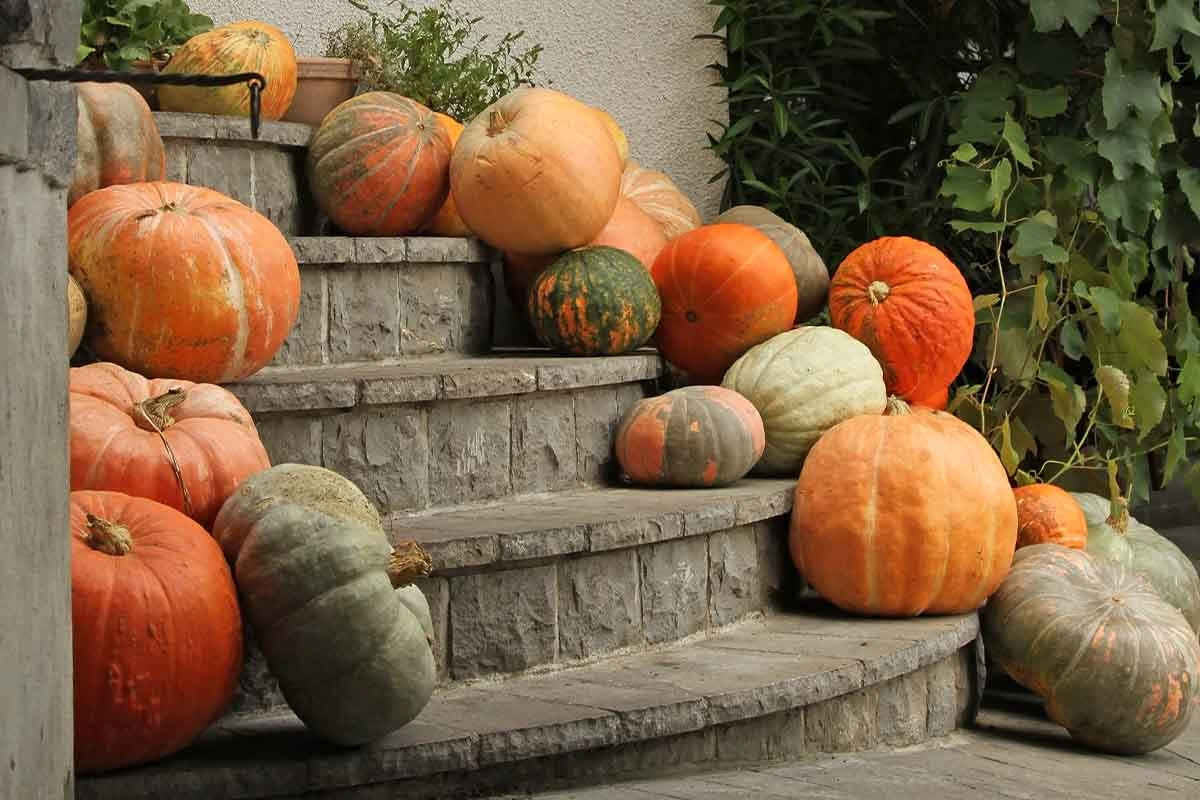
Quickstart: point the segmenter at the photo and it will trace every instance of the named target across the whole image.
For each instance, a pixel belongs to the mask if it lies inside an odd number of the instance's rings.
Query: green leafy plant
[[[481,19],[458,11],[449,0],[443,0],[437,5],[417,10],[403,0],[392,0],[387,5],[391,13],[380,13],[361,0],[347,0],[352,6],[366,13],[366,17],[346,24],[326,36],[326,56],[358,60],[362,70],[360,91],[382,90],[400,94],[465,123],[497,99],[520,86],[532,86],[542,45],[519,48],[524,31],[507,33],[493,44],[487,35],[474,32]]]
[[[192,37],[212,29],[213,21],[205,15],[193,13],[184,0],[84,0],[77,60],[116,70],[128,70],[135,62],[167,59],[176,48]]]

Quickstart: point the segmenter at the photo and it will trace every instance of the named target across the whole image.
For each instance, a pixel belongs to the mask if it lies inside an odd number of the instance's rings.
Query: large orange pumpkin
[[[624,250],[633,255],[646,266],[647,270],[652,269],[653,263],[668,241],[660,225],[629,199],[622,197],[618,201],[612,216],[602,231],[590,242],[588,246],[609,246]]]
[[[533,255],[549,255],[585,245],[597,236],[612,216],[619,195],[621,162],[613,137],[592,108],[564,94],[544,88],[523,88],[513,91],[480,113],[464,130],[453,155],[450,172],[451,189],[460,214],[467,226],[484,241],[497,249]]]
[[[77,151],[73,181],[68,193],[68,207],[86,194],[109,185],[162,180],[165,175],[165,150],[153,115],[143,96],[129,85],[114,83],[89,83],[77,83]]]
[[[232,699],[242,664],[243,640],[238,598],[230,571],[219,545],[203,528],[177,511],[150,500],[113,492],[72,492],[70,502],[75,767],[79,773],[100,772],[157,760],[185,747],[222,714]]]
[[[470,235],[470,231],[459,215],[453,196],[449,193],[448,162],[447,163],[447,196],[442,206],[424,226],[422,232],[431,236],[450,237],[465,237]],[[435,112],[435,117],[448,135],[451,153],[455,147],[465,127],[456,120],[444,114]]]
[[[98,363],[70,369],[70,468],[72,489],[118,491],[151,499],[182,511],[208,527],[226,499],[247,478],[271,466],[248,410],[228,391],[218,386],[171,379],[151,380],[110,363]]]
[[[769,237],[753,228],[738,224],[724,224],[699,227],[670,241],[654,262],[652,272],[662,300],[662,317],[655,339],[664,357],[698,383],[720,383],[727,369],[750,348],[792,327],[796,313],[798,297],[796,282],[786,255]]]
[[[626,163],[621,180],[621,194],[636,203],[644,212],[661,225],[667,238],[672,239],[703,224],[700,215],[692,202],[665,173],[643,167],[632,159]]]
[[[1018,548],[1039,544],[1056,544],[1075,549],[1085,549],[1088,541],[1088,528],[1086,516],[1081,506],[1066,490],[1052,484],[1031,484],[1014,489],[1018,512]]]
[[[630,147],[627,136],[621,126],[609,112],[599,107],[592,107],[595,113],[609,131],[617,148],[622,167],[629,161]]]
[[[830,322],[864,342],[881,363],[889,392],[916,403],[939,405],[945,389],[955,380],[972,351],[975,316],[972,295],[959,269],[935,246],[909,237],[883,237],[858,247],[843,260],[832,280],[829,293]]]
[[[261,95],[261,116],[268,120],[280,120],[290,108],[297,86],[298,68],[294,47],[279,28],[261,21],[240,21],[224,25],[192,37],[175,51],[163,72],[169,74],[225,75],[252,72],[260,73],[268,81]],[[157,89],[158,104],[162,110],[232,116],[250,116],[250,92],[246,83],[220,87],[208,87],[160,85]]]
[[[823,435],[808,453],[797,484],[790,533],[790,551],[797,568],[821,595],[847,612],[892,617],[973,612],[994,592],[1010,569],[1017,537],[1017,507],[1005,470],[992,447],[975,429],[944,411],[910,410],[895,400],[887,415],[863,415],[844,421]]]
[[[209,189],[172,183],[142,183],[108,187],[85,196],[70,211],[68,219],[70,272],[79,282],[89,302],[89,344],[98,356],[152,377],[170,377],[209,382],[235,381],[259,370],[273,359],[298,317],[300,293],[299,271],[292,248],[268,218],[230,198]]]

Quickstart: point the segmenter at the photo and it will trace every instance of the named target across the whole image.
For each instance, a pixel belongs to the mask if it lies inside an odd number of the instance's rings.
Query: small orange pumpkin
[[[1031,484],[1014,489],[1018,512],[1018,533],[1017,548],[1038,544],[1057,544],[1075,549],[1085,549],[1088,541],[1087,519],[1082,508],[1068,492],[1052,484]]]
[[[463,237],[470,236],[470,231],[459,215],[453,196],[448,192],[449,182],[448,174],[449,162],[447,162],[447,195],[444,203],[424,227],[422,232],[427,235],[440,237]],[[465,127],[458,121],[440,112],[435,112],[434,116],[445,131],[449,138],[451,153],[455,147]]]

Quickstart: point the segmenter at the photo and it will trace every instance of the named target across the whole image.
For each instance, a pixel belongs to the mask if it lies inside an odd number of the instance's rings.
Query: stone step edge
[[[475,268],[490,266],[494,252],[476,238],[413,236],[407,237],[292,236],[287,239],[301,268],[318,266],[327,267],[392,267],[401,265],[461,264]]]
[[[290,713],[227,722],[210,731],[195,747],[161,763],[100,776],[76,778],[77,800],[107,800],[170,797],[174,800],[292,796],[453,773],[464,773],[577,752],[647,742],[778,714],[848,695],[945,662],[978,638],[976,614],[936,620],[859,620],[795,614],[776,616],[723,636],[666,652],[610,659],[597,665],[437,693],[417,720],[378,742],[361,749],[343,750],[317,743]],[[945,734],[955,727],[956,705],[945,720],[927,720],[928,729]],[[955,686],[954,671],[939,678]]]
[[[181,112],[154,111],[154,117],[160,136],[164,139],[180,139],[209,140],[257,146],[276,146],[291,149],[307,148],[315,129],[306,124],[262,119],[258,139],[252,138],[249,118]]]

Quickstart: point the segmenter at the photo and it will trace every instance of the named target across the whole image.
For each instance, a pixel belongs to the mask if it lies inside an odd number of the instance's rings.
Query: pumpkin
[[[658,396],[638,401],[626,411],[617,428],[614,445],[615,455],[625,477],[635,484],[654,487],[706,488],[727,485],[743,478],[764,452],[765,438],[762,419],[754,406],[738,393],[716,386],[693,386],[674,390]]]
[[[1200,696],[1200,641],[1178,610],[1162,600],[1140,576],[1118,562],[1054,544],[1039,544],[1018,550],[1011,570],[982,613],[981,625],[988,656],[996,661],[1011,677],[1043,698],[1048,716],[1066,729],[1076,741],[1100,750],[1127,755],[1147,753],[1168,744],[1186,730]]]
[[[722,385],[746,397],[760,413],[765,428],[766,448],[754,471],[759,474],[795,478],[814,443],[828,430],[844,420],[863,414],[881,415],[888,404],[881,368],[864,344],[830,326],[797,327],[777,335],[749,350],[735,362],[725,375]]]
[[[663,356],[697,383],[719,383],[732,363],[752,347],[790,328],[796,316],[797,290],[792,270],[783,251],[763,233],[745,225],[723,224],[700,227],[671,240],[656,259],[651,271],[662,299],[662,320],[655,338]]]
[[[621,195],[631,200],[649,216],[661,225],[668,240],[699,227],[702,223],[699,213],[691,201],[664,172],[643,167],[633,160],[628,160],[622,174],[620,189]]]
[[[651,270],[655,260],[667,243],[667,239],[660,225],[643,212],[636,204],[626,198],[620,198],[612,216],[602,231],[590,242],[589,246],[609,246],[624,250],[635,256],[647,270]]]
[[[523,316],[527,316],[529,290],[535,278],[547,267],[555,262],[561,255],[534,255],[506,252],[503,256],[502,267],[506,293],[513,307]]]
[[[109,187],[89,194],[72,207],[68,216],[68,251],[71,274],[78,280],[89,302],[89,343],[101,359],[112,361],[150,377],[170,377],[206,382],[228,382],[253,374],[272,360],[298,318],[300,295],[299,270],[292,249],[278,229],[263,215],[216,191],[173,183],[144,183]]]
[[[1018,532],[1017,547],[1021,548],[1038,544],[1051,543],[1077,549],[1084,549],[1087,543],[1088,527],[1083,511],[1073,497],[1065,490],[1052,484],[1031,484],[1014,489],[1018,512]]]
[[[449,192],[448,174],[449,160],[447,158],[446,198],[441,207],[423,227],[422,232],[428,235],[444,237],[466,237],[471,235],[469,230],[459,215],[453,197]],[[465,127],[458,121],[442,113],[433,114],[440,125],[446,132],[449,140],[450,152],[452,152]]]
[[[261,21],[239,21],[217,27],[192,37],[176,50],[162,72],[170,74],[228,75],[255,71],[267,80],[260,98],[262,119],[279,121],[290,108],[297,87],[298,65],[294,47],[279,28]],[[217,87],[173,86],[164,84],[157,87],[158,104],[162,110],[232,116],[250,116],[250,92],[246,83]]]
[[[347,100],[330,111],[310,142],[307,160],[308,181],[319,207],[346,233],[357,236],[408,236],[430,222],[448,198],[448,166],[453,146],[450,135],[429,109],[410,99],[386,92],[368,92]]]
[[[901,401],[892,399],[887,415],[861,415],[839,423],[820,438],[808,453],[796,486],[789,541],[793,562],[811,585],[826,599],[846,611],[873,616],[906,617],[922,614],[955,614],[975,611],[995,590],[1009,569],[1017,537],[1017,509],[1005,470],[989,442],[972,427],[946,412],[910,409]]]
[[[232,576],[219,547],[203,528],[177,511],[150,500],[113,492],[73,492],[70,497],[71,564],[75,769],[81,773],[100,772],[157,760],[184,748],[221,715],[233,698],[242,664],[243,639],[238,600]]]
[[[616,146],[622,167],[628,162],[630,151],[628,139],[623,129],[607,111],[598,107],[593,107],[594,112],[609,132]]]
[[[315,466],[283,464],[246,480],[222,507],[212,532],[233,567],[243,607],[268,666],[291,709],[314,734],[337,745],[354,746],[376,740],[413,720],[430,700],[436,677],[431,645],[433,631],[427,601],[412,581],[429,573],[429,557],[415,544],[393,550],[382,529],[378,512],[352,483],[333,472]]]
[[[1192,561],[1179,547],[1150,527],[1138,521],[1129,514],[1124,499],[1114,504],[1107,499],[1093,493],[1071,493],[1082,509],[1087,525],[1087,552],[1096,556],[1113,560],[1146,579],[1162,598],[1181,612],[1195,631],[1200,635],[1200,578]]]
[[[659,323],[661,306],[657,290],[648,272],[636,258],[625,251],[610,247],[591,247],[568,252],[539,274],[530,289],[527,305],[531,326],[540,342],[557,351],[579,356],[618,355],[636,349],[647,342]]]
[[[883,237],[858,247],[841,262],[828,290],[831,323],[866,343],[883,367],[889,392],[916,403],[936,405],[944,390],[956,379],[972,350],[975,319],[972,296],[959,270],[936,246],[908,237]]]
[[[524,87],[513,91],[482,111],[464,130],[452,158],[450,170],[451,190],[463,221],[479,238],[497,249],[535,255],[558,253],[587,244],[601,231],[612,216],[619,196],[621,161],[611,134],[592,108],[564,94],[549,89]]]
[[[787,257],[795,277],[798,290],[797,324],[803,323],[815,316],[824,308],[830,281],[829,272],[823,260],[813,247],[805,233],[769,210],[760,206],[741,205],[729,209],[717,217],[715,223],[733,223],[749,225],[764,233],[782,249]]]
[[[230,392],[218,386],[171,379],[151,380],[111,363],[98,363],[70,369],[69,428],[71,489],[117,491],[150,499],[182,511],[206,527],[212,522],[224,501],[244,479],[271,466],[250,414]]]
[[[153,115],[146,101],[138,91],[124,83],[77,83],[77,121],[76,158],[73,178],[68,194],[68,207],[86,194],[109,185],[162,180],[165,176],[165,149]]]
[[[67,294],[68,318],[68,357],[73,356],[78,348],[86,328],[87,314],[87,304],[86,299],[77,281],[68,274]]]

